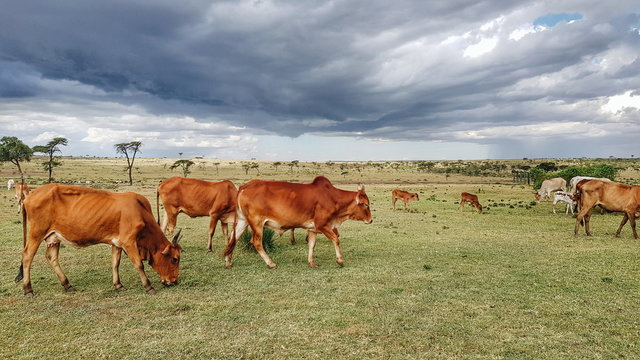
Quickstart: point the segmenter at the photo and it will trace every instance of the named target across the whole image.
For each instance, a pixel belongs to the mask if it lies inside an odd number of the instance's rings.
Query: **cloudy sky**
[[[633,0],[494,1],[472,0],[425,1],[421,0],[267,1],[73,1],[3,1],[0,22],[0,135],[17,136],[29,145],[44,144],[57,135],[70,139],[64,155],[115,156],[114,143],[142,140],[144,157],[202,156],[228,159],[305,160],[483,159],[487,158],[640,156],[640,2]]]

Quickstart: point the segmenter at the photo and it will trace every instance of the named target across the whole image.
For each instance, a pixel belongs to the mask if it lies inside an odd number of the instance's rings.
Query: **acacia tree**
[[[61,137],[56,137],[45,145],[38,145],[33,147],[33,152],[46,154],[49,156],[49,160],[42,163],[44,170],[48,172],[48,182],[51,183],[52,181],[52,172],[53,168],[62,165],[62,164],[54,154],[61,151],[59,146],[66,146],[68,143],[68,139]]]
[[[291,161],[288,165],[290,168],[290,172],[293,172],[293,167],[298,167],[299,162],[298,160],[295,160]]]
[[[132,185],[132,170],[135,159],[136,154],[139,152],[139,148],[142,146],[142,142],[138,141],[131,141],[133,142],[115,144],[116,153],[120,153],[126,156],[127,162],[127,168],[129,179],[129,185]]]
[[[218,162],[213,163],[214,167],[215,165],[216,171],[216,175],[220,174],[219,173],[219,171],[218,166],[221,164]]]
[[[179,167],[182,169],[184,177],[187,177],[190,172],[191,174],[190,167],[195,164],[192,160],[181,159],[174,162],[174,164],[170,166],[170,170],[173,170]]]
[[[33,150],[16,137],[11,137],[5,136],[0,139],[0,161],[4,162],[8,161],[17,166],[21,178],[21,182],[24,182],[24,174],[21,166],[21,162],[30,161],[33,154]]]
[[[277,171],[278,167],[278,166],[282,165],[282,162],[278,161],[274,162],[273,161],[272,165],[275,169],[276,173],[278,170]]]

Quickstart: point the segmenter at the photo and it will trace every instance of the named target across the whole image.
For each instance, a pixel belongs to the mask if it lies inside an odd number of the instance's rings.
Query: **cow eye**
[[[179,258],[172,258],[171,262],[174,264],[177,264],[179,262]]]

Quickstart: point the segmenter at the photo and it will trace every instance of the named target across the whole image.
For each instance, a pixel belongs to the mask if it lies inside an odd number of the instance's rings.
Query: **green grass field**
[[[22,244],[21,225],[12,191],[0,190],[0,268],[0,359],[64,358],[155,359],[165,357],[188,359],[586,359],[640,358],[640,267],[638,245],[627,225],[619,239],[612,236],[621,218],[617,213],[592,216],[593,237],[573,236],[574,218],[562,211],[552,214],[550,201],[532,205],[531,186],[511,184],[510,177],[474,177],[396,170],[347,170],[326,164],[274,169],[262,164],[260,176],[253,170],[247,174],[236,164],[223,163],[217,168],[203,160],[190,176],[211,180],[230,178],[238,185],[254,177],[310,182],[315,175],[325,174],[341,188],[354,191],[358,182],[364,182],[372,204],[374,223],[367,225],[347,220],[340,229],[345,268],[337,267],[332,243],[320,235],[316,249],[318,269],[309,268],[303,230],[297,230],[298,245],[289,245],[288,233],[276,240],[276,250],[270,255],[279,268],[270,271],[256,253],[237,248],[232,269],[223,268],[223,240],[219,230],[214,239],[214,254],[205,253],[208,218],[177,218],[184,235],[179,286],[162,288],[157,275],[146,266],[158,295],[146,295],[128,259],[123,259],[120,269],[126,292],[115,292],[111,286],[110,247],[99,245],[83,249],[61,248],[60,262],[76,292],[65,293],[44,258],[42,245],[33,264],[32,277],[35,298],[23,297],[21,284],[15,283]],[[168,171],[171,160],[141,159],[134,174],[134,186],[114,183],[125,178],[122,159],[65,159],[65,165],[54,172],[56,179],[76,181],[114,191],[136,191],[146,196],[155,208],[155,187],[161,179],[180,174]],[[390,194],[393,187],[420,193],[408,212],[399,202],[395,211],[391,209]],[[477,193],[485,209],[481,215],[467,206],[460,212],[458,202],[461,191]],[[39,184],[45,178],[35,161],[28,165],[29,182]],[[14,175],[7,164],[0,168],[2,180]],[[624,173],[625,178],[634,178],[636,173]]]

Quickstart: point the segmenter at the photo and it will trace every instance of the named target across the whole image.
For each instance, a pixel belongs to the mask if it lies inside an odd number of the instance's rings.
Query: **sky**
[[[0,0],[0,136],[16,136],[31,146],[45,144],[58,135],[70,139],[62,155],[115,157],[114,143],[142,141],[142,156],[301,161],[495,159],[577,157],[640,156],[640,2],[630,0],[496,1],[470,0],[427,1],[421,0],[270,1],[266,0],[198,1],[4,1]]]

